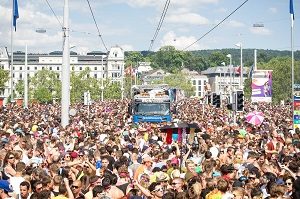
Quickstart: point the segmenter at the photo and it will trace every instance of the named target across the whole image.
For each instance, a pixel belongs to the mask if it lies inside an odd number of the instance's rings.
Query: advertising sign
[[[294,100],[294,119],[293,117],[294,121],[293,121],[294,123],[294,129],[299,128],[300,130],[300,84],[294,84],[294,95],[295,93]]]
[[[257,70],[252,72],[252,84],[251,86],[252,90],[251,101],[254,102],[272,102],[272,71],[270,70]]]

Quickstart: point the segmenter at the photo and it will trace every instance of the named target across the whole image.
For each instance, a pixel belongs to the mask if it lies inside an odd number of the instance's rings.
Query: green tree
[[[130,51],[132,52],[127,52],[125,58],[125,66],[136,66],[138,62],[144,61],[144,58],[142,54],[140,53],[142,52],[134,51]]]
[[[17,96],[23,98],[24,96],[24,80],[19,80],[16,85],[15,88],[16,93],[17,91]]]
[[[87,68],[86,69],[78,73],[72,72],[71,75],[70,79],[71,91],[70,93],[71,103],[75,103],[82,102],[83,97],[84,93],[85,92],[89,91],[92,100],[96,100],[100,99],[101,95],[101,91],[100,86],[101,88],[101,82],[95,78],[91,77],[90,76],[90,70],[91,69]]]
[[[172,74],[171,74],[165,77],[164,80],[160,80],[153,83],[156,84],[160,84],[164,83],[169,85],[171,87],[178,88],[183,89],[186,97],[190,97],[190,96],[194,95],[194,88],[191,83],[187,76],[183,74],[180,72]]]
[[[30,78],[30,82],[29,86],[30,94],[31,98],[32,98],[42,103],[52,103],[53,99],[55,98],[60,100],[61,98],[61,82],[58,77],[58,73],[45,69],[44,69],[37,72],[34,77]]]
[[[225,62],[225,64],[228,59],[225,54],[220,51],[215,51],[217,52],[213,52],[209,57],[209,59],[208,57],[210,67],[212,67],[221,66],[222,62]]]
[[[108,79],[105,83],[104,96],[105,99],[121,99],[121,86],[120,82],[113,82],[109,80]]]
[[[3,92],[5,88],[5,84],[9,79],[9,71],[5,71],[7,70],[0,69],[0,90]]]
[[[187,61],[188,53],[183,51],[176,50],[175,47],[171,46],[165,46],[161,48],[160,48],[158,52],[157,52],[153,55],[152,60],[151,66],[154,68],[160,68],[169,72],[174,72],[180,70],[182,67]]]

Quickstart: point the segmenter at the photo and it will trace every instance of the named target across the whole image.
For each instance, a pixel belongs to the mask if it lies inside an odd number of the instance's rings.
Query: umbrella
[[[264,120],[263,113],[261,112],[253,111],[255,112],[248,113],[246,117],[247,122],[251,124],[256,125],[258,126],[262,124],[263,120]]]

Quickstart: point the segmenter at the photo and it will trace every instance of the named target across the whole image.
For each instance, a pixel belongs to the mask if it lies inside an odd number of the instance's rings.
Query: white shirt
[[[10,183],[13,189],[13,190],[16,194],[20,194],[20,184],[24,181],[26,180],[22,177],[11,177],[10,179]]]

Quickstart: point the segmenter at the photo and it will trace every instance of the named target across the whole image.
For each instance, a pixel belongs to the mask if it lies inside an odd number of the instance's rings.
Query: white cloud
[[[243,27],[246,25],[244,23],[234,20],[230,20],[227,24],[228,26],[233,27]]]
[[[250,29],[251,33],[259,35],[271,35],[271,31],[268,29],[264,27],[251,27]]]
[[[141,7],[156,6],[161,4],[161,1],[153,0],[128,0],[124,2],[128,3],[130,6],[135,7]]]
[[[220,13],[226,13],[227,11],[227,9],[225,8],[218,8],[220,9],[216,9],[215,12]]]
[[[122,44],[124,45],[120,45],[124,51],[133,51],[134,49],[134,47],[132,45],[128,44]]]
[[[172,31],[169,32],[165,34],[160,42],[160,46],[161,45],[158,49],[163,46],[169,45],[173,46],[177,49],[179,50],[183,50],[185,48],[190,44],[191,44],[196,41],[196,38],[193,36],[178,36]],[[197,43],[196,43],[189,48],[186,50],[194,50],[204,48],[201,46]]]
[[[277,13],[278,12],[277,8],[273,7],[269,8],[269,11],[272,13]]]
[[[157,0],[113,0],[116,2],[122,2],[122,1],[133,7],[152,7],[156,6],[160,7],[164,5],[166,1],[164,0],[159,1]],[[215,4],[219,2],[221,0],[171,0],[170,5],[173,6],[179,6],[192,7],[196,5],[213,4]]]
[[[209,23],[209,20],[206,18],[199,15],[195,13],[184,13],[182,14],[176,14],[168,16],[167,15],[166,21],[170,23],[180,23],[184,24],[199,25],[204,25]]]

